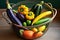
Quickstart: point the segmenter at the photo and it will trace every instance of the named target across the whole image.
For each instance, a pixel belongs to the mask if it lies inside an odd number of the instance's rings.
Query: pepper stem
[[[32,12],[31,12],[27,15],[31,16],[32,14]]]
[[[25,9],[21,8],[20,11],[23,12],[24,10]]]

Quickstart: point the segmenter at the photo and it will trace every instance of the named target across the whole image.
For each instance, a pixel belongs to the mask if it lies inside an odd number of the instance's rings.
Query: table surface
[[[45,35],[40,38],[34,40],[60,40],[60,13],[59,15],[60,9],[58,9],[58,12],[56,17],[51,23],[49,26],[49,28]],[[0,9],[0,40],[21,40],[23,39],[19,38],[11,28],[9,24],[7,24],[7,23],[2,16],[2,13],[6,10],[4,9]]]

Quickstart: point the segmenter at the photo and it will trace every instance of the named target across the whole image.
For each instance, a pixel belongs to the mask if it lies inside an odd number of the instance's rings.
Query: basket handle
[[[49,7],[52,11],[53,13],[53,17],[50,19],[53,20],[57,14],[57,10],[54,8],[53,7],[51,3],[45,3],[45,5]]]
[[[52,8],[53,12],[53,17],[48,21],[44,23],[43,23],[39,25],[43,25],[46,24],[50,22],[55,18],[57,14],[57,10],[54,8]]]
[[[43,3],[47,6],[52,10],[53,7],[51,3]]]
[[[8,24],[17,26],[18,28],[22,28],[26,30],[30,30],[26,28],[25,27],[21,27],[21,26],[13,23],[8,19],[9,18],[5,16],[8,16],[6,14],[8,13],[4,12],[3,11],[2,16],[6,21]]]
[[[6,21],[9,25],[10,24],[12,23],[8,18],[6,15],[8,14],[5,12],[4,13],[3,11],[2,16]]]
[[[57,13],[57,10],[54,8],[52,8],[53,12],[53,17],[48,21],[43,24],[46,24],[50,22],[54,20],[53,19],[56,17]]]
[[[53,17],[50,19],[52,20],[56,17],[57,13],[57,9],[53,8],[52,7],[53,13]]]
[[[51,3],[47,3],[52,9],[53,7]]]

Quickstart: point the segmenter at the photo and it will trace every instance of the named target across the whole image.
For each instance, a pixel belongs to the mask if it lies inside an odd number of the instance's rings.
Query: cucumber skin
[[[46,18],[42,19],[36,22],[34,25],[38,25],[47,21],[51,19],[49,18]]]

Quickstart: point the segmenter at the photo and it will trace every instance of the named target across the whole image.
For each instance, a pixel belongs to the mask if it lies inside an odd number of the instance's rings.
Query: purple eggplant
[[[24,16],[24,15],[17,13],[16,14],[17,18],[20,20],[21,20],[22,23],[26,21],[25,17]]]
[[[20,20],[14,15],[12,8],[8,2],[7,3],[7,11],[6,11],[8,16],[12,22],[17,23],[21,26],[22,26],[22,24]]]

